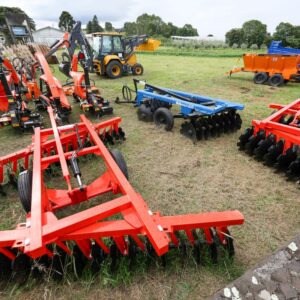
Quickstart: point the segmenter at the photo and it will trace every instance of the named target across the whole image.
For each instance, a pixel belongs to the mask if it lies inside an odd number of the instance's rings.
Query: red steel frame
[[[300,98],[287,105],[271,104],[268,106],[273,109],[277,109],[277,111],[268,117],[261,121],[257,120],[253,120],[252,124],[254,127],[254,135],[256,135],[260,130],[264,130],[267,136],[270,134],[274,134],[277,142],[282,139],[285,141],[283,154],[290,148],[294,145],[300,145],[300,130],[298,122],[300,121]],[[292,122],[288,125],[279,123],[280,118],[285,115],[291,115],[294,117]]]
[[[226,235],[228,226],[244,224],[244,216],[238,211],[214,212],[163,217],[158,213],[152,213],[140,194],[136,193],[99,137],[100,132],[118,131],[118,125],[122,119],[117,118],[94,125],[82,114],[80,124],[57,127],[51,106],[48,110],[51,119],[52,129],[42,129],[36,127],[32,145],[16,153],[0,159],[0,174],[3,173],[3,166],[11,161],[16,168],[20,159],[25,161],[25,169],[29,164],[29,157],[33,156],[33,178],[31,212],[26,215],[26,222],[20,224],[13,230],[0,231],[0,252],[12,260],[16,257],[15,252],[11,250],[16,248],[35,259],[43,255],[54,256],[47,246],[54,243],[70,255],[71,250],[66,242],[72,241],[76,243],[82,252],[87,258],[91,259],[91,240],[95,241],[105,252],[109,254],[109,249],[103,238],[112,238],[123,255],[128,255],[128,243],[126,237],[131,236],[141,250],[146,250],[141,238],[143,236],[148,238],[159,257],[167,252],[171,243],[178,247],[179,242],[175,234],[176,231],[184,231],[190,243],[194,243],[192,229],[203,228],[207,242],[211,244],[213,240],[210,228],[215,228],[222,243],[226,245]],[[68,145],[73,145],[74,149],[78,148],[76,130],[76,125],[81,141],[89,138],[92,143],[91,145],[78,151],[78,157],[92,153],[102,158],[106,166],[106,171],[97,179],[84,187],[83,191],[78,188],[73,188],[70,181],[70,175],[67,163],[73,152],[68,150]],[[58,220],[54,212],[63,207],[89,200],[97,196],[110,192],[120,196],[104,203],[63,218]],[[61,164],[63,176],[67,184],[67,189],[63,190],[50,189],[46,188],[43,178],[43,173],[49,165],[57,162]],[[107,220],[107,218],[117,214],[122,214],[123,220]]]

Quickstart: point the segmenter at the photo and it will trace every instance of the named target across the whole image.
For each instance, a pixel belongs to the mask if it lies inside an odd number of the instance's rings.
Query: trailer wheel
[[[263,72],[260,72],[256,73],[253,79],[256,84],[262,84],[266,82],[268,78],[268,77],[267,73]]]
[[[166,131],[171,131],[174,125],[174,118],[170,110],[164,107],[159,107],[154,113],[154,114],[153,118],[156,125],[159,126],[163,125]]]
[[[133,75],[143,75],[144,70],[142,65],[137,63],[138,64],[133,65],[132,70]]]
[[[127,165],[125,160],[121,152],[117,149],[113,149],[109,151],[111,152],[110,153],[120,169],[128,181],[129,178]]]
[[[114,60],[110,62],[109,62],[106,68],[106,72],[108,77],[114,79],[116,79],[122,76],[122,65],[119,61],[115,60]]]
[[[25,170],[19,174],[18,181],[18,191],[21,203],[26,213],[29,213],[31,210],[31,203],[32,183],[32,172],[28,170]]]
[[[147,106],[145,105],[147,104],[141,104],[138,108],[137,112],[138,118],[141,121],[149,122],[153,121],[153,112],[151,111],[151,107]]]
[[[276,74],[270,77],[268,83],[269,81],[269,85],[276,87],[282,85],[284,83],[284,79],[282,75],[280,74]]]

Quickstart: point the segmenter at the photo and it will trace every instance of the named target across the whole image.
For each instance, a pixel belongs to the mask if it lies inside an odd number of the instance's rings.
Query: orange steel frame
[[[300,61],[300,56],[292,55],[279,55],[257,54],[243,54],[244,67],[239,68],[235,68],[228,72],[231,76],[231,74],[243,71],[244,72],[266,72],[270,76],[277,74],[282,74],[285,80],[293,79],[294,76],[300,76],[299,72],[298,74]]]
[[[267,136],[272,133],[276,136],[277,143],[281,139],[285,140],[283,154],[290,148],[294,145],[300,145],[300,129],[298,123],[300,119],[300,98],[287,105],[271,104],[268,106],[273,109],[277,109],[277,111],[268,117],[261,121],[257,120],[253,120],[252,124],[254,127],[254,136],[261,130],[265,131]],[[289,125],[279,123],[280,118],[285,115],[293,115],[294,117],[293,121]]]
[[[14,154],[0,158],[0,180],[3,180],[3,168],[11,162],[16,170],[18,164],[24,162],[24,167],[28,168],[31,156],[33,160],[33,181],[31,203],[31,212],[26,215],[26,222],[17,225],[16,229],[0,231],[0,252],[12,260],[16,257],[15,248],[35,259],[44,255],[53,256],[53,252],[47,246],[54,243],[70,255],[71,251],[67,242],[75,242],[86,257],[91,259],[91,240],[97,243],[105,252],[109,254],[109,249],[104,238],[112,238],[123,255],[128,255],[128,246],[127,237],[132,237],[136,244],[141,250],[145,250],[145,245],[142,241],[143,237],[148,238],[159,257],[167,252],[171,243],[179,248],[179,241],[176,236],[176,231],[184,231],[190,243],[194,243],[192,229],[202,228],[209,245],[213,242],[212,234],[209,228],[215,228],[221,242],[226,245],[226,234],[228,226],[239,225],[244,222],[244,216],[238,211],[212,212],[207,213],[170,216],[163,217],[158,213],[152,213],[140,194],[134,190],[114,160],[109,151],[98,136],[113,131],[118,132],[121,119],[117,118],[94,125],[82,114],[80,124],[57,127],[52,108],[48,107],[52,129],[44,129],[36,128],[32,145]],[[102,158],[106,167],[106,171],[92,183],[84,186],[83,190],[72,186],[67,161],[72,155],[75,150],[79,150],[78,156],[83,156],[92,153]],[[110,192],[120,196],[104,203],[63,218],[57,219],[54,212],[64,207],[87,201],[97,196]],[[68,189],[47,189],[42,175],[48,166],[58,161]],[[78,149],[78,135],[83,143],[88,139],[92,142],[90,146],[82,149]],[[107,218],[117,214],[122,214],[123,220],[107,220]],[[72,144],[73,150],[68,149]]]

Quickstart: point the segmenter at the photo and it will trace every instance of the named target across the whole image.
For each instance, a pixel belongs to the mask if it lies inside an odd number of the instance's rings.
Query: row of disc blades
[[[185,121],[181,126],[180,132],[185,136],[193,140],[194,142],[198,140],[207,139],[210,137],[218,137],[224,133],[232,132],[241,128],[242,121],[240,115],[234,111],[227,111],[229,112],[214,115],[212,116],[202,116],[194,118],[189,121]]]
[[[273,134],[269,134],[267,135],[265,131],[261,130],[254,134],[254,128],[252,127],[246,129],[244,133],[240,136],[238,144],[239,149],[244,151],[250,155],[253,155],[256,159],[264,161],[265,165],[273,166],[280,170],[286,170],[288,175],[295,177],[300,177],[300,165],[299,146],[294,146],[289,148],[284,152],[285,146],[284,148],[285,142],[283,139],[279,139]]]
[[[67,255],[67,253],[58,246],[54,246],[52,250],[54,254],[52,257],[46,255],[34,260],[22,252],[17,253],[15,250],[11,250],[16,254],[16,258],[12,261],[4,255],[0,253],[0,281],[5,282],[11,281],[20,284],[25,283],[29,277],[37,279],[48,278],[50,277],[58,281],[62,280],[67,273],[71,273],[78,277],[82,275],[84,270],[88,268],[93,275],[99,273],[105,262],[109,262],[109,267],[111,272],[117,272],[121,257],[124,257],[117,246],[113,241],[109,247],[109,254],[105,253],[101,247],[96,242],[91,242],[91,250],[90,259],[87,258],[76,244],[70,247],[72,255]],[[216,238],[209,246],[204,239],[196,239],[192,247],[190,242],[186,240],[180,240],[178,248],[171,243],[168,249],[174,249],[183,257],[188,258],[191,254],[197,264],[202,265],[208,262],[215,264],[217,263],[220,252],[225,251],[228,257],[232,257],[234,253],[233,239],[228,235],[226,238],[226,245],[222,245]],[[146,239],[144,243],[146,251],[142,251],[130,237],[127,242],[128,252],[126,256],[130,268],[137,264],[137,258],[147,260],[144,262],[160,262],[163,267],[166,267],[168,259],[169,252],[158,258],[150,242]]]

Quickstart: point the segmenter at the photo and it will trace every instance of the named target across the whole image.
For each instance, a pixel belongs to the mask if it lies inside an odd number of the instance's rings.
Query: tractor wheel
[[[120,169],[128,181],[129,178],[127,165],[125,160],[121,152],[117,149],[113,149],[109,151],[111,152],[110,153]]]
[[[154,113],[154,114],[153,118],[156,125],[159,126],[163,125],[166,131],[168,131],[172,130],[174,123],[174,118],[170,110],[164,107],[159,107]]]
[[[153,112],[151,111],[151,107],[144,105],[146,104],[141,104],[138,108],[137,112],[138,118],[141,121],[149,122],[153,121]]]
[[[106,72],[108,77],[114,79],[118,78],[122,76],[122,64],[118,61],[116,60],[112,60],[114,61],[109,62],[106,68]]]
[[[282,75],[280,74],[276,74],[270,77],[268,83],[269,81],[269,85],[276,87],[282,85],[284,83],[284,79]]]
[[[256,73],[253,79],[254,83],[258,84],[262,84],[266,82],[268,78],[268,77],[267,73],[263,72],[259,72],[257,73]]]
[[[143,75],[144,70],[142,65],[137,63],[138,64],[133,65],[132,70],[133,75]]]
[[[29,213],[31,210],[31,203],[32,183],[32,172],[28,170],[25,170],[19,174],[18,181],[18,191],[21,203],[26,213]]]

